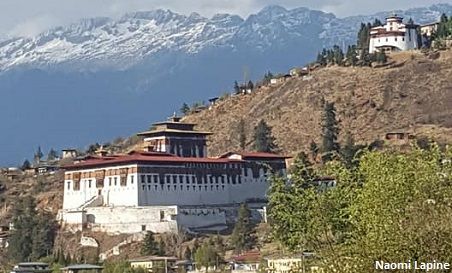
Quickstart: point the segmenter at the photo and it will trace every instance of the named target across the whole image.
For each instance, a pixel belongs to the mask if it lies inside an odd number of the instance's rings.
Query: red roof
[[[220,163],[241,162],[241,160],[234,160],[226,158],[206,158],[184,157],[180,157],[172,154],[157,152],[146,152],[134,151],[129,153],[129,154],[98,157],[91,156],[79,162],[75,162],[69,165],[63,166],[64,169],[74,169],[90,167],[101,166],[124,164],[143,163],[181,163],[179,164],[188,163]]]
[[[247,262],[249,263],[258,262],[261,260],[261,256],[259,251],[248,251],[250,252],[241,253],[243,254],[232,257],[232,261],[237,262]]]

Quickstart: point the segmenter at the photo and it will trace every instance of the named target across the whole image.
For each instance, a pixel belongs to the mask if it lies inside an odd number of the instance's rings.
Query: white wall
[[[215,208],[201,208],[197,209],[179,209],[179,212],[177,216],[178,225],[189,228],[197,228],[209,226],[214,225],[226,225],[226,217],[225,212],[219,209]]]
[[[178,228],[176,219],[177,211],[177,207],[175,206],[159,207],[117,207],[111,208],[107,207],[87,208],[86,211],[86,216],[89,229],[90,228],[94,231],[113,233],[135,233],[143,231],[143,229],[157,233],[172,232],[177,232]],[[163,212],[165,216],[164,220],[160,220],[161,212]]]
[[[191,175],[185,176],[181,184],[178,175],[175,183],[173,183],[173,175],[170,174],[170,183],[165,182],[163,186],[159,183],[149,182],[142,183],[140,178],[138,189],[138,202],[140,206],[159,205],[215,205],[237,203],[242,203],[248,199],[265,198],[268,187],[268,182],[264,176],[263,172],[260,172],[262,176],[256,179],[253,178],[250,168],[246,175],[242,175],[241,184],[237,181],[234,185],[231,181],[228,185],[226,176],[224,176],[224,184],[220,181],[211,183],[208,177],[207,184],[203,180],[201,184],[191,182],[191,178],[189,178],[190,183],[187,183],[187,177],[192,177]],[[139,179],[142,174],[138,174]]]
[[[74,180],[64,180],[64,190],[63,209],[73,209],[78,208],[99,194],[99,190],[101,190],[100,194],[103,196],[104,205],[119,206],[134,206],[138,205],[137,186],[137,176],[135,172],[127,175],[127,182],[126,186],[120,186],[120,175],[110,176],[105,176],[104,181],[98,181],[94,178],[85,178],[80,180],[80,190],[74,190]],[[115,169],[136,167],[137,165],[132,165],[108,168],[85,169],[84,172],[95,172],[99,170],[111,170]],[[67,174],[75,173],[79,171],[68,171]],[[116,186],[114,180],[116,177]],[[110,178],[112,183],[110,184]]]
[[[390,46],[395,47],[402,51],[414,49],[418,49],[418,35],[416,29],[406,29],[405,36],[397,36],[381,37],[371,38],[369,45],[369,52],[372,53],[376,51],[378,47],[385,46]],[[405,31],[405,29],[402,30]]]

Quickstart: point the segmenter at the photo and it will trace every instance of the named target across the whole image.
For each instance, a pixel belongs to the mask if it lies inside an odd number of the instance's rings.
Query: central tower
[[[167,121],[155,123],[148,131],[139,133],[136,135],[144,137],[144,142],[147,143],[150,151],[170,153],[182,157],[207,157],[207,136],[211,134],[210,132],[198,131],[194,129],[195,124],[181,122],[181,118],[175,115]]]

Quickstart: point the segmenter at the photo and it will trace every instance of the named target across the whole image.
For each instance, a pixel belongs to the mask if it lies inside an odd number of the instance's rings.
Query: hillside
[[[254,93],[247,95],[232,96],[220,101],[209,110],[187,116],[184,121],[200,124],[197,128],[214,132],[210,140],[210,155],[215,155],[233,149],[239,149],[238,142],[234,129],[238,121],[243,118],[247,126],[248,148],[251,148],[252,130],[260,119],[264,119],[271,126],[278,145],[284,154],[292,154],[307,147],[312,139],[320,144],[321,130],[322,100],[335,102],[340,122],[342,137],[349,131],[357,141],[368,143],[383,137],[385,133],[393,131],[407,131],[419,136],[430,136],[441,142],[450,142],[452,135],[452,50],[441,52],[439,57],[426,56],[419,52],[396,53],[391,56],[389,62],[394,61],[395,65],[379,68],[327,67],[311,72],[312,79],[292,78],[278,86],[261,87]]]

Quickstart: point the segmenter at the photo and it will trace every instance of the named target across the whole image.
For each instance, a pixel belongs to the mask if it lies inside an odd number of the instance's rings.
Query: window
[[[134,176],[132,174],[131,178],[130,182],[131,180],[131,184],[135,183],[134,182]]]
[[[152,179],[151,175],[147,175],[147,183],[151,183],[151,179]]]
[[[114,177],[114,185],[117,186],[117,177]]]
[[[388,42],[388,38],[386,38],[386,42]]]
[[[141,228],[142,231],[146,231],[146,225],[142,225]]]
[[[141,175],[141,183],[145,183],[145,175]]]
[[[109,177],[109,186],[112,186],[112,179],[113,178]]]
[[[151,188],[151,185],[148,185],[148,189],[150,192]]]
[[[153,180],[154,178],[154,183],[158,183],[158,175],[154,175]]]
[[[397,41],[397,37],[395,37],[394,40]]]
[[[142,185],[142,190],[145,191],[146,190],[146,186],[144,185]]]
[[[91,188],[92,182],[91,184],[92,180],[90,180],[92,179],[88,180],[88,188]]]
[[[70,190],[70,182],[67,182],[67,189]]]
[[[402,37],[402,41],[405,41],[405,39],[406,38]]]

